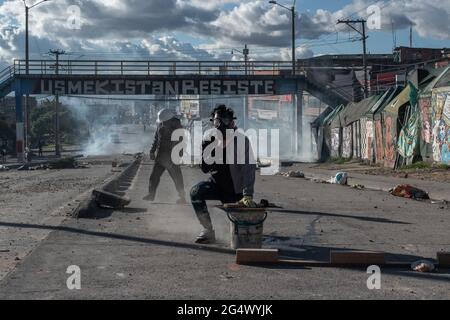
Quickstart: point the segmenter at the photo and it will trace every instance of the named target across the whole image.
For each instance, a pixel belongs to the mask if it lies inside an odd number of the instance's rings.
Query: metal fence
[[[260,61],[256,62],[232,61],[149,61],[105,60],[60,60],[57,64],[55,60],[29,60],[29,74],[34,75],[51,75],[55,74],[66,75],[144,75],[142,76],[161,75],[173,76],[180,75],[219,75],[223,76],[232,75],[290,75],[292,72],[292,63],[284,61]],[[26,74],[26,64],[25,60],[15,60],[13,68],[14,74],[22,75]]]

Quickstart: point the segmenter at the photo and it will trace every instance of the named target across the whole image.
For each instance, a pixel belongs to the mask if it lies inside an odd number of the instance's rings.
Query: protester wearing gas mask
[[[191,193],[191,201],[197,216],[204,229],[196,239],[196,243],[209,244],[215,242],[215,234],[208,209],[206,203],[207,200],[218,200],[224,203],[234,203],[239,202],[242,206],[249,207],[256,207],[253,197],[255,180],[256,164],[249,139],[239,132],[235,124],[234,111],[224,105],[219,105],[212,113],[212,121],[218,132],[214,138],[203,142],[202,172],[211,174],[210,178],[206,181],[201,182],[192,188]],[[242,150],[244,150],[243,155],[238,150],[240,147],[239,142],[244,143]],[[207,150],[212,144],[214,144],[210,156]],[[242,155],[244,159],[237,159]],[[220,141],[216,141],[218,135]],[[222,155],[217,155],[218,151]]]

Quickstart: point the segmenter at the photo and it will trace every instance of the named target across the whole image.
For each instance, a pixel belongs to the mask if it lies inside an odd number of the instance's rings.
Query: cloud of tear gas
[[[278,142],[267,150],[267,154],[272,154],[271,149],[275,148],[279,150],[280,157],[280,161],[288,161],[311,162],[315,160],[312,149],[312,139],[310,125],[310,119],[303,117],[302,121],[303,127],[303,132],[302,139],[297,143],[296,132],[297,129],[296,116],[293,103],[287,96],[279,96],[275,97],[260,97],[250,98],[249,107],[249,128],[259,130],[266,129],[268,132],[267,140]],[[278,131],[279,137],[276,139],[272,139],[271,134]],[[264,157],[259,160],[264,163]],[[265,144],[268,146],[273,142]],[[298,148],[296,148],[296,144],[298,144]]]
[[[82,145],[83,153],[86,156],[92,156],[122,154],[126,153],[131,154],[148,151],[154,134],[154,127],[145,124],[147,120],[145,110],[135,108],[134,101],[121,101],[113,103],[103,103],[96,100],[83,99],[70,97],[64,97],[60,99],[63,104],[68,106],[76,117],[87,124],[89,136],[88,140]]]

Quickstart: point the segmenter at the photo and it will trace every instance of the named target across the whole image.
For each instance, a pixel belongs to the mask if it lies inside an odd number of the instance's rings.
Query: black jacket
[[[180,120],[176,118],[171,119],[159,124],[155,135],[153,144],[151,148],[150,153],[155,153],[158,160],[159,159],[170,159],[173,147],[180,142],[175,141],[171,141],[172,133],[178,129],[182,129],[182,126]]]

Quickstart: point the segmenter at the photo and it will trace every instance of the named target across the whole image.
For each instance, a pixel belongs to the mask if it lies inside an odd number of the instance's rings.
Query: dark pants
[[[190,194],[192,204],[196,214],[202,226],[206,229],[211,230],[213,229],[209,212],[206,203],[207,200],[218,200],[224,203],[233,203],[237,202],[242,199],[242,194],[231,195],[227,195],[222,192],[217,184],[212,180],[211,180],[201,182],[192,188]]]
[[[149,190],[149,195],[153,198],[155,197],[157,188],[158,188],[162,174],[167,170],[175,184],[176,189],[181,199],[185,197],[184,184],[182,173],[180,167],[169,160],[165,161],[160,160],[156,159],[154,167],[152,173],[150,177]]]

